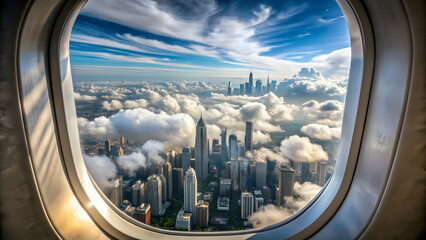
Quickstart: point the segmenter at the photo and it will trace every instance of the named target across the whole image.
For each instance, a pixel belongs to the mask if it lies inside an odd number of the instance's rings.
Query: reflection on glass
[[[228,2],[211,0],[199,1],[93,1],[88,2],[75,23],[71,38],[70,48],[75,97],[83,155],[88,169],[98,185],[116,206],[130,216],[142,222],[164,229],[188,231],[221,231],[264,227],[288,218],[306,205],[319,191],[333,172],[340,135],[350,57],[350,45],[346,22],[337,4],[330,0],[306,2],[294,1],[272,1],[249,3],[245,1]]]

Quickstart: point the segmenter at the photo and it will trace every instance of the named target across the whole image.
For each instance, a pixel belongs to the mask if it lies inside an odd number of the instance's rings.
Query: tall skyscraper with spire
[[[267,83],[266,87],[267,89],[267,93],[271,92],[271,86],[269,78],[269,73],[268,71]]]
[[[202,115],[197,124],[196,129],[195,150],[195,169],[197,176],[200,181],[204,180],[207,176],[208,172],[208,157],[207,126],[203,119]]]
[[[220,135],[221,137],[221,160],[222,164],[226,164],[224,163],[228,160],[227,145],[227,129],[225,128],[226,129],[222,131]]]
[[[231,80],[230,82],[229,80],[228,85],[227,95],[230,96],[232,95]]]
[[[246,93],[248,94],[252,94],[254,84],[253,81],[253,76],[252,69],[249,76],[249,85],[247,90],[246,88]]]

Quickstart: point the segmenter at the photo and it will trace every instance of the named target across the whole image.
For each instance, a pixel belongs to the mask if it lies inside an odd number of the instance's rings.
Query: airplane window
[[[117,208],[139,221],[163,229],[183,231],[226,231],[265,227],[284,220],[296,213],[313,199],[333,174],[341,130],[351,54],[349,31],[344,16],[336,2],[332,0],[310,1],[218,1],[214,0],[192,1],[183,0],[175,1],[134,0],[130,1],[92,0],[87,3],[76,20],[71,34],[70,51],[74,91],[82,153],[87,167],[96,184]]]

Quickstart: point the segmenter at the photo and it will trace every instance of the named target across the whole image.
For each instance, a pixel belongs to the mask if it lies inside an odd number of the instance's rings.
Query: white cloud
[[[257,130],[258,131],[254,131],[253,136],[253,143],[256,144],[265,144],[271,142],[272,142],[272,140],[269,133],[265,133],[261,131]]]
[[[288,137],[281,142],[280,150],[283,156],[293,161],[300,162],[313,162],[324,161],[328,160],[328,154],[323,149],[321,145],[314,144],[310,142],[309,138],[306,137],[302,137],[295,135]]]
[[[340,124],[336,122],[340,122],[343,116],[344,104],[341,102],[334,100],[328,100],[323,102],[319,102],[315,100],[310,100],[310,101],[303,103],[301,107],[303,114],[307,119],[314,120],[320,123],[326,124],[329,123],[335,126]]]
[[[94,180],[100,188],[104,191],[111,187],[110,179],[111,179],[116,176],[117,172],[117,170],[116,166],[108,157],[104,156],[89,156],[85,154],[83,154],[83,158],[85,162],[86,166]]]
[[[131,177],[135,176],[135,172],[142,167],[145,168],[147,164],[147,160],[145,156],[142,152],[138,151],[135,151],[128,155],[120,156],[118,157],[116,161],[118,166],[122,169],[126,171]]]
[[[136,100],[126,100],[124,103],[124,108],[128,109],[139,108],[144,108],[148,106],[150,104],[144,99],[140,99]]]
[[[74,93],[74,99],[77,101],[93,101],[97,100],[97,97],[96,96],[84,95],[79,94],[81,93],[75,92]]]
[[[309,124],[307,125],[306,125],[301,128],[301,132],[312,138],[313,138],[321,140],[329,140],[336,139],[340,138],[341,128],[339,127],[330,128],[329,126],[321,124]]]
[[[290,162],[278,151],[280,151],[278,148],[270,149],[262,147],[258,150],[254,150],[250,152],[248,151],[246,152],[247,156],[257,162],[266,162],[267,160],[274,161],[275,161],[280,164],[287,164]]]
[[[186,114],[181,113],[173,114],[168,114],[164,112],[155,113],[146,109],[137,108],[133,109],[122,110],[108,118],[102,116],[97,118],[92,121],[82,118],[78,118],[80,136],[84,138],[89,138],[102,139],[122,136],[142,142],[150,140],[155,140],[163,142],[169,147],[183,147],[187,145],[193,145],[195,141],[195,123],[192,117]]]
[[[120,101],[116,100],[112,100],[111,102],[105,101],[102,103],[102,108],[108,111],[118,110],[123,109],[123,105]]]
[[[294,197],[285,197],[285,205],[282,207],[278,207],[274,205],[270,204],[261,207],[260,210],[252,214],[249,219],[253,224],[254,228],[259,228],[268,226],[282,221],[290,217],[307,205],[318,193],[322,187],[309,182],[301,184],[299,182],[295,182],[294,189]]]

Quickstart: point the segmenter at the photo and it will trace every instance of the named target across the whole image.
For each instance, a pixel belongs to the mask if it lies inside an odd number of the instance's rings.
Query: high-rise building
[[[259,209],[264,203],[264,199],[262,194],[260,190],[255,190],[253,191],[254,195],[254,212],[257,212]]]
[[[225,128],[226,129],[222,131],[220,135],[221,137],[221,160],[224,165],[227,160],[228,160],[227,148],[227,144],[226,140],[227,136],[227,129]]]
[[[245,91],[244,93],[248,95],[249,93],[248,94],[249,89],[248,91],[249,87],[249,83],[247,81],[244,85]]]
[[[244,158],[245,156],[245,147],[243,143],[239,140],[237,142],[238,156],[236,157],[240,158]]]
[[[185,172],[184,181],[184,208],[185,212],[189,212],[193,214],[194,218],[196,215],[197,195],[197,180],[196,171],[193,170],[195,169],[190,168]]]
[[[240,95],[244,95],[245,91],[245,84],[240,84],[239,93]]]
[[[253,194],[249,192],[243,192],[241,195],[241,218],[243,219],[247,219],[252,215],[253,211],[254,203]]]
[[[173,196],[179,197],[182,196],[183,190],[183,169],[181,168],[174,168],[172,171],[172,177],[173,181],[172,185],[173,189],[172,194],[173,192]]]
[[[286,166],[282,165],[279,170],[279,180],[278,178],[279,187],[278,185],[279,190],[277,198],[277,205],[280,206],[284,205],[284,197],[289,196],[293,196],[294,188],[294,172],[293,170],[286,167]]]
[[[196,208],[196,225],[200,227],[208,227],[209,215],[209,202],[205,202],[202,200],[201,200],[197,203]]]
[[[168,193],[167,186],[167,182],[165,176],[162,174],[158,174],[158,175],[160,178],[162,185],[162,199],[161,197],[162,201],[162,204],[165,204],[167,201],[167,191]]]
[[[253,86],[254,86],[253,81],[253,76],[252,69],[249,75],[249,80],[248,85],[249,85],[247,89],[246,88],[246,93],[248,94],[252,94]]]
[[[260,188],[261,187],[266,185],[267,169],[267,163],[265,162],[256,162],[256,182],[256,187]]]
[[[228,83],[228,86],[227,95],[230,96],[232,95],[231,82],[230,80]]]
[[[272,92],[276,92],[277,88],[277,81],[273,80],[271,83],[271,90]]]
[[[195,170],[200,181],[204,180],[207,177],[208,173],[208,155],[207,130],[207,126],[203,119],[202,115],[197,123],[196,130],[195,152]]]
[[[111,143],[109,139],[106,139],[105,142],[105,151],[104,151],[106,156],[110,156],[111,148]]]
[[[246,122],[245,139],[245,151],[250,151],[252,150],[253,134],[253,122],[249,121]]]
[[[170,162],[165,162],[163,165],[163,174],[166,179],[167,193],[166,199],[168,200],[171,199],[172,195],[172,166]]]
[[[239,185],[240,191],[244,191],[247,190],[248,172],[248,161],[244,159],[241,159],[237,162],[239,162]]]
[[[141,196],[143,196],[143,193],[141,193],[141,185],[144,184],[141,180],[137,180],[136,183],[132,185],[132,205],[135,207],[139,206],[142,203]]]
[[[239,190],[239,161],[236,159],[231,159],[230,163],[231,163],[230,175],[231,177],[231,184],[232,182],[231,188],[233,193],[237,193]],[[235,198],[235,195],[234,196]]]
[[[123,198],[123,193],[122,191],[123,187],[123,183],[122,176],[117,176],[119,177],[116,177],[111,180],[112,186],[111,197],[110,199],[113,204],[118,207],[122,204]]]
[[[324,186],[325,182],[326,174],[326,163],[324,162],[320,162],[317,164],[316,179],[317,179],[316,181],[319,186]]]
[[[309,172],[313,174],[317,172],[317,164],[319,163],[315,162],[311,162],[313,163],[309,163]]]
[[[152,215],[157,216],[159,216],[161,212],[162,208],[162,183],[161,179],[159,175],[153,174],[155,175],[150,175],[147,180],[148,191],[147,198],[148,202],[151,206],[151,211]]]
[[[256,88],[255,86],[256,90],[256,94],[258,95],[261,95],[262,91],[262,82],[259,78],[256,82]]]
[[[261,192],[263,196],[265,204],[266,203],[270,203],[272,201],[271,196],[271,190],[269,186],[262,186],[261,188]]]
[[[142,222],[148,225],[151,225],[151,209],[150,204],[144,203],[143,203],[139,205],[136,210],[135,217],[138,221]]]
[[[188,147],[184,147],[182,150],[182,168],[185,172],[190,166],[191,158],[190,148]]]
[[[238,150],[237,139],[236,135],[232,134],[229,137],[229,142],[228,140],[229,146],[228,156],[230,160],[239,158],[238,157]]]
[[[267,93],[271,92],[271,85],[269,79],[269,73],[268,71],[267,83],[266,87],[266,91]]]

